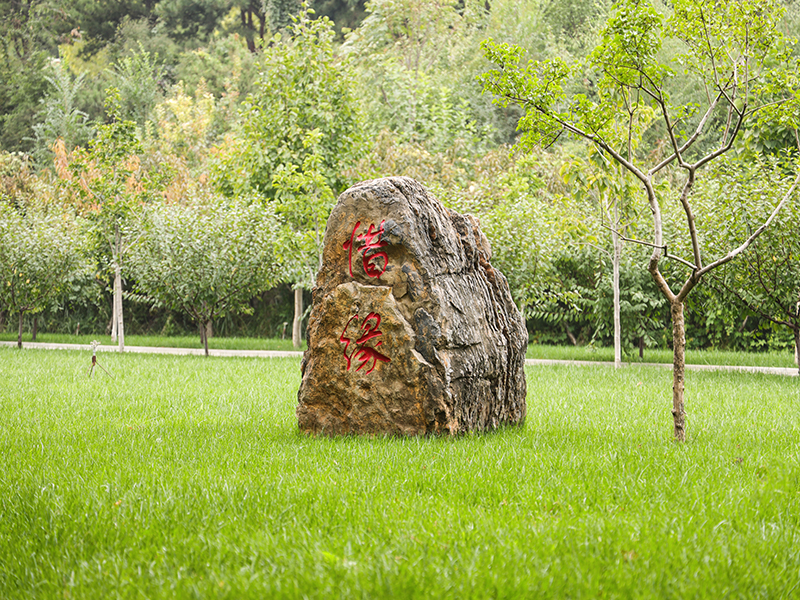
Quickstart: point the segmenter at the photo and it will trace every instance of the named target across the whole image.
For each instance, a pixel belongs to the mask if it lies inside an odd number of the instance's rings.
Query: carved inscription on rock
[[[385,221],[381,221],[379,228],[375,230],[374,224],[370,223],[365,232],[355,236],[361,226],[361,222],[357,221],[348,239],[342,246],[348,250],[348,265],[350,276],[353,277],[353,253],[354,247],[358,246],[356,253],[360,254],[364,272],[370,277],[376,278],[381,276],[386,270],[388,263],[388,255],[379,249],[387,246],[387,242],[379,237],[384,234]]]
[[[362,321],[357,313],[349,319],[339,339],[345,344],[343,355],[346,361],[348,372],[354,359],[360,363],[356,369],[358,371],[371,364],[370,368],[365,373],[370,374],[379,362],[388,363],[392,360],[378,351],[378,346],[382,345],[382,340],[369,341],[383,335],[379,328],[382,319],[378,313],[370,312]],[[361,326],[356,331],[357,340],[346,336],[350,327],[354,323]],[[348,353],[352,342],[353,347]]]
[[[341,195],[327,223],[322,267],[317,277],[308,332],[309,347],[304,356],[297,414],[300,429],[316,434],[379,433],[410,435],[492,429],[502,425],[523,423],[526,411],[523,363],[527,336],[521,316],[512,302],[505,278],[491,266],[489,244],[475,219],[448,210],[410,178],[390,178],[360,183]]]

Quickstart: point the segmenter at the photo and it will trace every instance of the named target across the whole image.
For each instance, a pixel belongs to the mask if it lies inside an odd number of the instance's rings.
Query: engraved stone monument
[[[358,183],[341,195],[329,218],[324,240],[323,265],[318,273],[308,331],[308,349],[304,354],[297,412],[300,429],[309,433],[338,434],[361,433],[413,435],[491,430],[505,424],[522,424],[526,414],[524,362],[527,338],[524,321],[512,300],[506,278],[490,265],[491,251],[476,219],[447,209],[412,178],[394,177]]]

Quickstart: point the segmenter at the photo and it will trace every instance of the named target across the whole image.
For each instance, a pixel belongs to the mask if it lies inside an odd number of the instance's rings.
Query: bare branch
[[[669,259],[674,260],[692,269],[693,271],[697,272],[697,266],[673,254],[669,254],[666,245],[664,247],[664,254],[665,258]]]
[[[685,184],[680,197],[680,201],[685,213],[689,230],[691,242],[692,242],[693,255],[696,265],[695,269],[702,268],[701,256],[699,248],[699,243],[695,220],[691,206],[688,199],[694,184],[696,171],[690,167],[688,174],[687,180]]]
[[[730,131],[734,109],[733,111],[733,105],[729,104],[727,112],[725,128],[723,134],[723,143],[728,140],[728,136]]]
[[[626,237],[617,230],[606,224],[601,224],[601,226],[618,235],[623,241],[635,243],[645,246],[659,249],[663,250],[664,246],[655,244],[641,240]]]
[[[628,158],[632,158],[633,155],[632,150],[632,139],[633,121],[635,113],[635,109],[631,109],[629,112],[629,116],[628,131],[627,142]]]
[[[604,254],[609,257],[613,257],[613,254],[601,247],[589,242],[571,242],[567,245],[574,246],[585,246],[593,248],[599,252]]]
[[[669,254],[667,245],[658,245],[638,239],[626,237],[617,230],[607,225],[602,224],[603,227],[616,234],[622,241],[634,243],[649,247],[656,249],[663,250],[665,258],[677,261],[692,269],[694,271],[698,270],[697,266],[673,254]]]
[[[643,172],[632,162],[624,157],[602,138],[600,136],[584,131],[571,123],[554,115],[542,107],[526,99],[510,96],[505,96],[523,106],[528,105],[547,118],[552,120],[561,125],[564,129],[596,144],[608,153],[634,175],[644,183],[648,181],[648,176]]]
[[[715,84],[719,85],[719,77],[713,50],[711,43],[711,37],[708,31],[705,15],[701,7],[700,13],[700,17],[703,27],[704,39],[708,48],[709,56],[712,67]]]
[[[701,119],[695,131],[692,135],[678,150],[678,152],[673,154],[651,169],[647,174],[652,175],[668,165],[684,152],[697,140],[705,126],[713,111],[716,107],[722,95],[718,94],[716,98],[711,103],[706,112]],[[677,126],[677,120],[673,127]]]
[[[696,169],[720,156],[730,150],[738,134],[742,127],[744,120],[744,115],[737,110],[738,118],[734,130],[729,140],[721,147],[702,158],[692,165],[692,168]]]
[[[753,108],[745,112],[743,116],[746,118],[748,118],[754,114],[768,107],[786,103],[791,98],[781,98],[781,99],[766,103]]]

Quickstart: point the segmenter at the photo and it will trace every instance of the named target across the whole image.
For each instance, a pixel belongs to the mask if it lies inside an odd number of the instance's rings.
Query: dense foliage
[[[0,302],[9,312],[18,314],[18,343],[20,347],[24,313],[35,314],[41,312],[56,301],[73,280],[78,279],[87,271],[83,256],[86,245],[74,221],[68,215],[50,214],[38,207],[31,206],[23,213],[4,203],[0,203]]]
[[[207,331],[212,320],[230,313],[253,312],[248,302],[258,294],[271,288],[280,279],[275,259],[277,224],[273,214],[260,203],[192,195],[186,205],[155,205],[143,211],[139,222],[132,226],[132,236],[135,240],[131,246],[127,263],[129,271],[135,279],[139,300],[188,314],[200,327],[201,337],[208,355]]]
[[[41,324],[49,331],[110,331],[112,280],[119,265],[120,287],[130,298],[155,297],[140,263],[126,263],[126,252],[136,241],[135,227],[165,210],[206,210],[199,198],[224,196],[234,205],[253,202],[275,216],[275,226],[259,231],[274,247],[270,265],[274,287],[240,300],[245,314],[216,315],[213,328],[218,332],[280,335],[291,318],[291,286],[308,288],[318,264],[321,229],[336,194],[358,179],[390,175],[414,176],[450,207],[477,215],[493,246],[493,260],[507,276],[535,342],[607,345],[611,340],[611,228],[628,238],[647,239],[651,210],[642,191],[594,147],[539,126],[546,148],[512,149],[524,109],[515,101],[496,106],[477,78],[492,68],[480,49],[482,40],[521,45],[511,58],[532,61],[561,82],[560,97],[551,86],[533,90],[565,116],[580,114],[631,161],[659,163],[669,153],[672,132],[656,125],[659,103],[633,96],[629,67],[670,87],[662,104],[676,110],[675,139],[688,139],[709,100],[705,84],[690,81],[709,61],[729,61],[731,57],[687,53],[698,33],[686,26],[664,45],[654,38],[658,22],[669,28],[692,3],[656,3],[642,18],[652,19],[651,37],[626,39],[623,4],[609,1],[345,0],[234,2],[223,0],[116,1],[102,4],[56,0],[0,3],[0,206],[26,216],[32,203],[44,203],[51,213],[71,214],[76,228],[93,243],[80,254],[91,272],[42,306]],[[787,349],[792,347],[797,315],[797,194],[769,234],[713,279],[704,279],[686,305],[686,336],[689,347]],[[780,196],[760,192],[784,189],[797,170],[796,96],[746,123],[723,166],[702,170],[693,198],[702,205],[704,243],[716,255],[753,228]],[[627,353],[670,344],[669,307],[645,271],[651,249],[626,243],[620,265],[623,347]],[[666,165],[652,187],[671,252],[689,262],[694,250],[677,242],[687,231],[677,202],[682,183],[675,165]],[[129,332],[174,332],[196,327],[171,301],[125,303]],[[758,66],[766,76],[750,90],[769,106],[798,86],[781,66],[795,62],[798,52],[788,43],[782,52],[764,55]],[[726,130],[726,112],[712,109],[696,145],[699,154],[712,148],[712,135]],[[628,101],[632,138],[623,136],[625,122],[603,121],[603,107]],[[775,35],[792,34],[800,21],[799,3],[787,1]],[[634,43],[648,62],[638,65],[617,64],[615,56]],[[17,318],[20,309],[4,300],[0,303],[0,327]],[[685,265],[660,263],[667,280],[686,277]],[[531,132],[531,113],[521,123]],[[729,10],[754,4],[740,0]]]

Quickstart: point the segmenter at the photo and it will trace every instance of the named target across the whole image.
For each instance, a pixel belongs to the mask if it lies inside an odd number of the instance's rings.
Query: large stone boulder
[[[304,354],[297,416],[301,431],[329,434],[365,433],[410,435],[491,430],[505,424],[522,424],[526,414],[526,385],[523,367],[527,340],[525,324],[512,300],[506,278],[490,265],[491,251],[476,219],[447,209],[412,178],[395,177],[358,183],[341,195],[328,220],[324,241],[323,266],[318,273],[308,331],[308,349]]]

